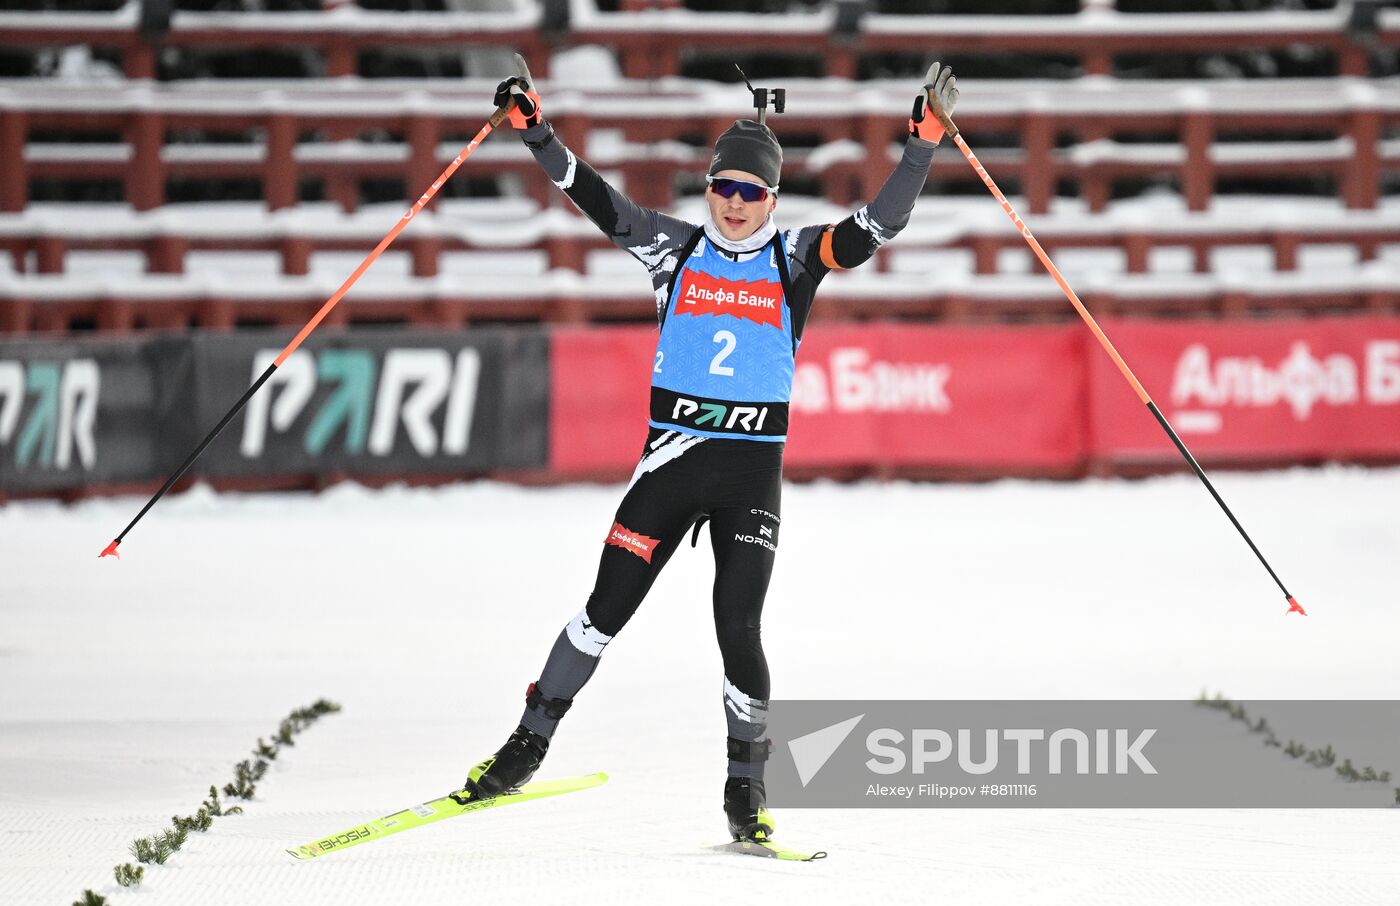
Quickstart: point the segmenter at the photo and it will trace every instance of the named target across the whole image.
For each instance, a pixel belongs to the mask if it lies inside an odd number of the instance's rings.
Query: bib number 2
[[[722,364],[734,351],[737,345],[737,339],[733,333],[727,330],[720,330],[714,335],[713,342],[723,345],[710,364],[709,373],[721,376],[733,376],[734,370],[732,366],[727,366]]]
[[[734,370],[732,366],[727,366],[722,363],[733,353],[737,346],[737,337],[729,330],[720,330],[714,335],[713,342],[717,344],[721,344],[721,348],[712,360],[709,369],[709,373],[721,376],[733,376]],[[654,373],[661,373],[665,353],[659,350],[655,353]]]

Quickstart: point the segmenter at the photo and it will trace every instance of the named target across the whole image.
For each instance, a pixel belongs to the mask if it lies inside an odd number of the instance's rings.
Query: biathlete
[[[536,681],[529,685],[520,724],[495,755],[472,767],[464,788],[475,797],[493,797],[527,782],[541,765],[557,726],[686,534],[707,522],[716,565],[712,609],[724,668],[722,699],[727,726],[728,769],[722,804],[734,839],[771,839],[775,824],[765,805],[763,777],[770,678],[760,636],[760,617],[779,542],[782,465],[795,358],[817,287],[829,271],[860,266],[906,225],[944,130],[928,105],[952,113],[959,95],[951,69],[934,62],[914,103],[902,158],[873,200],[841,222],[780,231],[775,220],[783,152],[774,134],[761,122],[738,120],[716,140],[705,193],[709,217],[697,225],[636,204],[606,182],[560,140],[547,121],[523,60],[517,57],[519,74],[499,84],[496,106],[515,101],[510,120],[547,175],[612,241],[646,266],[655,295],[659,333],[651,379],[649,428],[642,454],[607,535],[593,589],[586,604],[560,632]]]

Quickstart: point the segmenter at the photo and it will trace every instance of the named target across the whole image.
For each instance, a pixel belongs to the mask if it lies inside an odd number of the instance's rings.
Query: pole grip
[[[926,91],[926,107],[931,110],[943,126],[948,137],[956,137],[959,133],[958,128],[953,121],[948,113],[943,110],[935,101],[931,91]]]
[[[513,97],[508,100],[506,104],[495,111],[489,119],[490,124],[493,129],[500,126],[509,115],[515,104]]]

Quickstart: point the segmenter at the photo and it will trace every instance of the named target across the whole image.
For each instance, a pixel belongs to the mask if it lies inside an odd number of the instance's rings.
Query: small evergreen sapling
[[[151,838],[144,837],[133,840],[129,846],[129,850],[134,858],[140,863],[149,864],[153,862],[163,863],[168,856],[169,851],[161,852],[155,840]]]
[[[83,898],[73,903],[73,906],[108,906],[108,902],[106,898],[93,892],[91,889],[86,889],[83,894]]]
[[[231,797],[249,800],[253,798],[255,791],[254,777],[255,769],[249,761],[245,760],[236,765],[235,776],[235,781],[226,785],[223,789],[224,794]]]
[[[192,830],[206,833],[212,825],[212,817],[206,807],[201,809],[193,816],[172,816],[172,822],[177,829],[182,828],[187,831]]]
[[[1228,710],[1231,703],[1218,691],[1213,698],[1206,696],[1208,695],[1203,689],[1197,700],[1197,705],[1210,708],[1216,710]]]
[[[293,736],[296,732],[290,719],[281,722],[279,729],[273,740],[281,746],[294,746]]]
[[[164,864],[176,848],[167,833],[157,836],[134,839],[129,846],[129,850],[139,863],[149,864],[153,862],[157,864]]]
[[[188,837],[188,829],[177,827],[171,830],[167,830],[162,833],[158,839],[158,845],[164,845],[171,853],[179,851],[186,841]]]
[[[209,798],[202,804],[208,811],[211,816],[228,816],[237,814],[241,814],[243,810],[238,806],[232,806],[225,809],[219,799],[219,792],[216,786],[211,785],[209,789]]]
[[[114,871],[115,879],[120,886],[125,887],[139,886],[144,876],[144,867],[139,865],[133,866],[130,862],[115,866]]]

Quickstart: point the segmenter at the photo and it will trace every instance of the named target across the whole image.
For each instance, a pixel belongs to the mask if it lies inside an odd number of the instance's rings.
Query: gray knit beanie
[[[749,120],[738,120],[718,138],[715,144],[715,152],[709,172],[709,176],[724,170],[740,170],[756,175],[771,188],[778,188],[782,164],[782,149],[773,132],[765,125]]]

